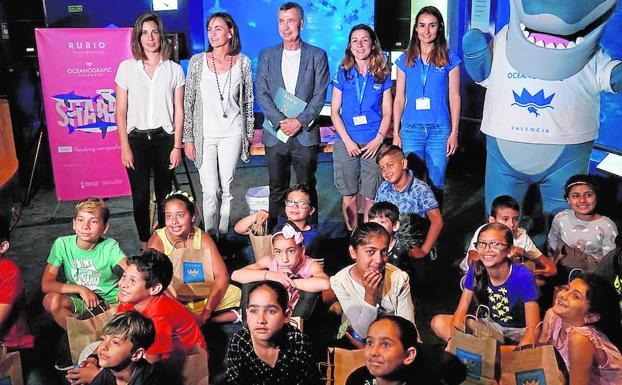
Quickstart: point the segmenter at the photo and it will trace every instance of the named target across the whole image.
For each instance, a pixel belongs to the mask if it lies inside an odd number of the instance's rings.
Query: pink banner
[[[118,133],[114,118],[115,110],[115,85],[114,80],[119,63],[132,56],[130,48],[131,28],[90,28],[86,29],[35,29],[44,102],[56,191],[58,200],[78,200],[89,196],[108,197],[130,195],[130,189],[127,174],[120,160],[120,147]]]

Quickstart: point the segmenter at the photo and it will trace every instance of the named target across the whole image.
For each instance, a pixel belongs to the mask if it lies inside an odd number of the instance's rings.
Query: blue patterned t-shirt
[[[384,180],[376,192],[375,202],[387,201],[394,204],[399,208],[400,214],[400,227],[396,235],[402,244],[409,249],[416,246],[419,247],[424,243],[429,227],[429,221],[427,217],[427,212],[436,208],[438,208],[438,204],[430,187],[424,182],[413,176],[412,171],[408,170],[410,182],[402,192],[396,190],[395,186]]]

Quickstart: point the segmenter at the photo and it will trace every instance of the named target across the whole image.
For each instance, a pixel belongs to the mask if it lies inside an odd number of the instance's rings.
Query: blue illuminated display
[[[331,73],[334,74],[343,57],[349,32],[352,26],[362,23],[374,26],[374,2],[367,0],[314,0],[312,1],[297,1],[303,7],[305,14],[305,22],[302,33],[302,37],[304,41],[322,48],[327,52]],[[285,1],[281,0],[256,0],[250,1],[228,0],[210,0],[203,3],[204,21],[208,18],[211,13],[221,11],[230,13],[238,25],[242,47],[242,52],[251,58],[255,73],[259,52],[263,49],[279,43],[281,39],[278,33],[277,22],[278,7]],[[203,30],[206,46],[208,41],[206,29]]]

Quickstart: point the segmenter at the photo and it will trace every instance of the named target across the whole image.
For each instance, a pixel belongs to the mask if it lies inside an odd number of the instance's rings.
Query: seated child
[[[396,234],[400,227],[399,214],[399,208],[391,202],[377,202],[371,206],[368,213],[369,221],[377,223],[384,227],[391,236],[388,253],[388,262],[402,270],[408,273],[411,284],[411,290],[416,282],[415,278],[416,270],[413,266],[414,260],[409,255],[409,250],[401,244]]]
[[[24,285],[19,267],[11,260],[5,257],[10,247],[9,242],[10,235],[8,218],[1,216],[0,219],[0,344],[12,350],[17,349],[26,349],[33,348],[34,344],[34,338],[30,330],[26,316],[26,305],[24,295]]]
[[[183,191],[176,191],[167,196],[164,203],[165,228],[156,229],[146,245],[170,257],[172,253],[182,253],[186,249],[202,249],[208,251],[212,261],[213,283],[206,299],[194,301],[185,301],[179,298],[186,306],[195,313],[203,324],[209,321],[218,322],[232,322],[238,320],[241,291],[238,287],[229,284],[229,275],[225,264],[215,243],[210,236],[199,228],[193,225],[196,215],[196,206],[193,198]],[[185,277],[175,277],[184,282]]]
[[[355,370],[348,378],[345,385],[387,384],[423,385],[458,384],[462,383],[466,376],[466,370],[463,364],[454,356],[443,351],[439,357],[426,357],[423,353],[415,324],[401,317],[392,315],[382,315],[369,326],[364,350],[365,366]]]
[[[357,226],[350,237],[349,253],[355,263],[343,269],[330,278],[331,286],[343,310],[342,319],[342,325],[338,338],[344,335],[356,346],[360,346],[357,341],[362,344],[367,334],[369,325],[376,319],[379,314],[391,314],[400,316],[414,323],[415,316],[413,303],[411,298],[408,275],[387,262],[388,257],[387,253],[391,236],[380,224],[369,222]]]
[[[151,346],[155,337],[155,329],[152,321],[135,311],[118,314],[109,319],[103,327],[101,341],[97,349],[98,364],[102,369],[90,385],[125,385],[130,383],[134,385],[146,385],[169,384],[162,377],[158,370],[145,359],[146,350]]]
[[[43,306],[61,328],[66,329],[66,317],[73,316],[81,318],[89,316],[102,301],[111,304],[117,304],[118,284],[119,278],[125,266],[126,257],[119,247],[118,242],[110,238],[102,238],[108,229],[109,210],[105,202],[99,198],[85,198],[76,205],[73,226],[75,234],[57,238],[51,249],[42,279],[41,286],[44,293]],[[67,283],[58,282],[57,277],[62,267]]]
[[[289,188],[286,193],[285,206],[285,217],[271,218],[268,212],[264,210],[260,210],[239,220],[234,227],[234,231],[241,235],[249,235],[253,224],[265,225],[270,233],[277,231],[289,221],[293,222],[302,232],[304,237],[304,243],[307,255],[323,266],[324,259],[318,255],[319,237],[318,231],[316,227],[308,223],[309,219],[316,209],[312,206],[310,189],[304,184],[299,184]]]
[[[30,374],[41,366],[41,361],[34,349],[34,339],[29,326],[26,313],[26,303],[24,293],[24,284],[19,267],[10,259],[6,255],[10,247],[9,242],[10,234],[8,217],[0,216],[0,345],[5,346],[9,352],[19,351],[21,359],[23,378],[26,384]]]
[[[543,278],[555,276],[557,269],[554,262],[542,254],[531,240],[525,229],[519,227],[520,221],[520,207],[517,201],[512,197],[507,195],[503,195],[495,198],[492,203],[491,214],[488,219],[488,223],[501,223],[512,229],[513,239],[513,246],[511,252],[511,256],[515,262],[522,262],[526,258],[535,264],[535,269],[531,271],[536,277],[536,283],[540,286],[544,284]],[[484,225],[482,225],[476,230],[471,242],[468,245],[467,254],[460,265],[461,269],[466,273],[473,262],[479,259],[479,255],[474,245],[477,240],[478,235]]]
[[[379,166],[384,180],[378,189],[374,202],[386,201],[393,203],[399,208],[400,216],[400,226],[397,232],[396,236],[404,246],[408,248],[411,258],[418,259],[428,256],[432,260],[436,259],[435,244],[443,226],[443,220],[438,204],[430,187],[422,181],[416,178],[411,171],[407,169],[407,160],[401,148],[394,145],[387,146],[383,145],[379,151],[376,160]]]
[[[600,214],[596,211],[598,190],[595,182],[591,176],[579,174],[569,178],[565,185],[565,196],[570,208],[558,213],[554,218],[548,236],[548,243],[551,255],[558,255],[562,245],[566,248],[575,249],[590,256],[590,266],[578,266],[573,264],[569,265],[561,261],[559,262],[568,268],[579,268],[593,270],[606,254],[615,248],[615,239],[618,233],[615,223],[607,217]],[[560,254],[569,255],[571,250],[565,250]]]
[[[120,303],[119,312],[135,310],[153,321],[155,329],[155,341],[146,351],[146,358],[150,363],[170,359],[172,355],[180,352],[184,353],[198,346],[206,350],[206,344],[198,324],[192,313],[176,300],[163,294],[172,279],[173,267],[167,256],[153,249],[147,249],[139,256],[128,257],[127,267],[119,284],[120,288],[119,299]]]
[[[551,341],[562,357],[570,374],[569,383],[573,385],[604,384],[613,385],[622,385],[622,334],[620,309],[617,305],[617,296],[611,284],[602,278],[593,274],[584,273],[571,281],[564,291],[559,292],[552,308],[547,311],[544,320],[544,327],[540,337],[542,342]]]
[[[485,225],[479,233],[475,246],[480,258],[471,265],[465,279],[463,291],[457,309],[453,315],[437,315],[432,319],[431,328],[437,336],[447,341],[451,334],[452,326],[464,331],[465,320],[474,296],[479,305],[486,305],[490,311],[490,318],[483,319],[492,327],[498,330],[505,338],[510,343],[532,344],[534,340],[534,331],[539,322],[538,292],[535,284],[533,275],[525,266],[518,264],[513,264],[509,254],[513,244],[513,234],[511,229],[502,224],[494,222]]]
[[[316,293],[330,288],[330,282],[321,265],[306,256],[303,236],[295,224],[288,222],[283,227],[281,231],[276,233],[272,236],[272,256],[263,257],[253,264],[233,272],[232,279],[243,284],[267,280],[279,282],[287,288],[289,296],[289,307],[292,311],[294,316],[299,316],[303,318],[309,318],[313,309],[313,304],[298,302],[301,297],[301,291]],[[312,301],[312,297],[307,297]]]
[[[227,368],[224,383],[228,385],[265,384],[286,384],[309,385],[318,383],[318,371],[311,355],[311,344],[307,336],[293,326],[289,325],[291,311],[288,307],[288,296],[286,288],[280,283],[273,281],[264,281],[250,289],[247,311],[247,325],[231,337],[229,344],[227,356]]]

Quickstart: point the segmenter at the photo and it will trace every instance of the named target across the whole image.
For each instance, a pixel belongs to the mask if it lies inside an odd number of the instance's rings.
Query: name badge
[[[430,98],[426,97],[421,97],[416,99],[416,110],[427,110],[431,109],[431,105]]]
[[[362,125],[367,124],[367,120],[365,115],[362,115],[358,116],[354,116],[353,119],[354,125],[359,126],[357,125]]]

